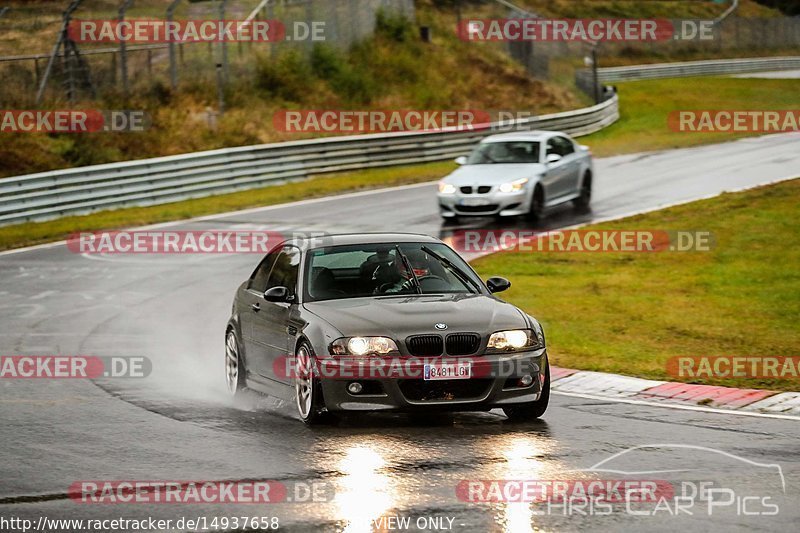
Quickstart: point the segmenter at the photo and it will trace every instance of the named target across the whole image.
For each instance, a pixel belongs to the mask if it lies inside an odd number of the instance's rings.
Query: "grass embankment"
[[[796,110],[800,104],[800,79],[768,79],[712,77],[698,77],[638,81],[617,84],[620,101],[620,121],[597,133],[581,138],[581,142],[591,146],[595,154],[600,156],[675,148],[728,141],[738,138],[762,134],[740,132],[700,133],[672,131],[667,125],[667,117],[672,110]]]
[[[276,44],[274,52],[267,43],[229,44],[230,79],[225,96],[225,116],[217,117],[218,97],[213,58],[220,52],[203,44],[185,45],[186,59],[180,61],[178,89],[172,91],[168,75],[168,57],[165,51],[153,54],[152,75],[143,62],[145,55],[130,53],[131,95],[127,100],[111,78],[109,55],[90,59],[93,79],[98,80],[98,100],[80,102],[48,101],[53,108],[91,109],[133,109],[146,111],[153,124],[145,132],[47,135],[0,133],[0,177],[125,160],[320,136],[319,131],[300,134],[279,131],[273,124],[274,113],[287,109],[396,110],[524,109],[538,114],[581,107],[581,97],[571,90],[549,82],[530,79],[523,66],[512,60],[496,42],[491,46],[479,46],[458,40],[451,12],[439,10],[432,2],[419,2],[417,17],[432,28],[432,43],[421,42],[417,26],[393,14],[378,15],[375,34],[343,50],[325,42],[310,47],[283,43]],[[57,33],[53,26],[64,6],[62,0],[45,0],[33,5],[38,9],[26,18],[23,4],[15,17],[0,19],[7,38],[0,45],[0,55],[49,51]],[[3,66],[4,89],[0,95],[0,109],[28,109],[32,107],[32,63]],[[102,1],[98,7],[77,10],[75,18],[115,18],[119,2]],[[152,0],[134,4],[128,14],[129,19],[151,17],[159,12]],[[243,16],[254,6],[254,2],[230,2],[229,11]],[[199,18],[190,11],[206,4],[183,4],[175,19]],[[58,87],[61,80],[53,79],[52,88]],[[348,20],[342,12],[339,21]],[[55,88],[49,96],[56,98]]]
[[[543,16],[571,18],[615,17],[622,18],[685,18],[704,19],[717,17],[730,6],[730,2],[699,2],[695,0],[674,0],[667,2],[632,0],[518,0],[515,5],[526,7]],[[742,17],[768,17],[781,16],[780,11],[759,4],[753,0],[740,0],[736,13]]]
[[[512,280],[513,286],[503,297],[540,319],[546,330],[552,363],[558,366],[678,381],[666,371],[667,361],[674,356],[800,356],[800,284],[800,240],[795,226],[800,198],[800,179],[787,182],[719,197],[618,221],[595,225],[590,229],[651,230],[689,230],[713,232],[717,244],[711,252],[609,253],[534,253],[512,252],[500,253],[475,261],[474,266],[483,277],[500,274]],[[800,378],[780,380],[735,378],[694,381],[718,385],[800,391]]]

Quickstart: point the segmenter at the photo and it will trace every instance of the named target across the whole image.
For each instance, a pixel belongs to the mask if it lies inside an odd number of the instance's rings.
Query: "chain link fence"
[[[259,59],[268,61],[289,50],[308,54],[317,43],[344,49],[370,36],[374,31],[378,14],[401,15],[411,20],[415,17],[414,0],[211,0],[203,1],[174,0],[155,3],[142,2],[141,8],[134,0],[124,12],[124,20],[148,19],[197,20],[244,20],[250,18],[280,21],[289,38],[272,42],[208,42],[139,44],[101,43],[76,43],[78,54],[65,53],[63,46],[55,56],[43,96],[42,102],[102,100],[116,101],[130,94],[164,91],[174,88],[186,88],[203,91],[217,83],[229,84],[251,78],[257,70]],[[47,67],[60,32],[63,13],[50,7],[32,5],[27,8],[10,8],[0,15],[0,32],[6,36],[5,43],[0,42],[0,73],[5,89],[0,94],[0,106],[21,108],[36,105],[36,93],[48,71]],[[88,10],[81,4],[72,15],[73,20],[118,20],[121,12]],[[311,32],[316,26],[318,39],[312,40]],[[289,40],[299,35],[307,35],[305,39]],[[169,16],[167,7],[174,7]]]

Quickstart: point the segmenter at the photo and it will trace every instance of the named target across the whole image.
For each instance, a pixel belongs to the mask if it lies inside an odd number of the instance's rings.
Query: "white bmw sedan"
[[[461,166],[439,182],[438,197],[440,214],[446,220],[454,220],[461,216],[510,216],[527,215],[533,220],[539,220],[547,208],[571,201],[579,208],[588,209],[591,200],[593,172],[592,155],[588,147],[578,144],[566,134],[552,131],[531,131],[492,135],[482,140],[469,155],[455,159]]]

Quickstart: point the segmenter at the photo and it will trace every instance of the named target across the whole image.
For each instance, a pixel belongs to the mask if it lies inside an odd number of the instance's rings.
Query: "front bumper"
[[[421,358],[409,357],[398,358],[398,364],[393,367],[401,372],[378,373],[366,360],[361,367],[351,361],[341,362],[331,358],[322,361],[324,371],[318,374],[326,406],[330,411],[376,411],[380,410],[411,411],[443,410],[448,411],[479,411],[512,404],[532,402],[538,400],[541,393],[547,361],[546,348],[529,352],[458,357]],[[473,377],[468,379],[425,381],[420,371],[424,363],[437,360],[451,361],[471,360],[473,369]],[[364,385],[364,391],[356,395],[348,391],[348,384],[358,382]],[[526,373],[534,378],[530,385],[522,386],[519,380]],[[415,365],[419,365],[420,373],[416,373]]]
[[[529,210],[530,204],[528,191],[524,190],[519,192],[509,193],[492,192],[485,194],[463,194],[458,191],[452,194],[438,194],[438,198],[440,214],[444,217],[467,216],[490,216],[494,215],[507,216],[514,216],[526,214]]]

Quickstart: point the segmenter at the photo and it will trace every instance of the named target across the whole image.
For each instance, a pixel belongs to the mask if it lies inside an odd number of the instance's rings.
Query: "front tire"
[[[534,223],[540,223],[544,218],[544,206],[545,202],[544,197],[544,193],[541,187],[537,187],[534,192],[529,210],[527,216],[528,220]]]
[[[243,365],[239,347],[240,347],[235,331],[231,328],[226,335],[225,358],[226,382],[228,392],[233,397],[238,397],[245,388],[245,377],[246,371]]]
[[[583,179],[580,192],[580,196],[573,201],[573,205],[580,211],[584,211],[588,210],[591,202],[592,192],[592,177],[590,173],[587,173]]]
[[[549,361],[547,363],[543,387],[540,397],[537,401],[503,407],[503,411],[508,418],[513,421],[528,421],[540,418],[545,412],[549,404],[550,388],[550,378]]]
[[[302,342],[296,350],[295,361],[296,374],[295,381],[295,403],[301,420],[307,425],[311,426],[324,424],[333,421],[333,416],[326,410],[320,383],[315,371],[315,360],[313,351],[308,343]]]

